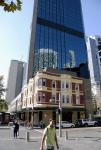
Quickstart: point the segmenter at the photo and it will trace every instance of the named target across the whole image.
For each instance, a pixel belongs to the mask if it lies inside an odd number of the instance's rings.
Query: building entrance
[[[72,122],[72,112],[62,112],[62,119],[63,121],[67,121]]]

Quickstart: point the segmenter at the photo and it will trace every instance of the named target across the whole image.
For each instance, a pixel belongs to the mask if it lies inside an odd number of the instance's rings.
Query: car
[[[75,126],[78,127],[84,127],[93,126],[97,126],[97,121],[89,119],[80,119],[76,121]]]
[[[101,126],[101,118],[95,118],[93,119],[97,122],[97,126]]]
[[[76,125],[67,121],[61,121],[61,127],[64,128],[74,128],[75,126]],[[56,128],[59,128],[59,123],[60,122],[56,123]]]

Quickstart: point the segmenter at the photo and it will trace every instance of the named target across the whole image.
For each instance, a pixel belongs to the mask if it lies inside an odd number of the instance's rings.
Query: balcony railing
[[[58,100],[54,100],[50,99],[49,101],[43,100],[38,100],[36,101],[38,105],[39,104],[43,104],[54,105],[58,105],[59,103],[59,101]]]

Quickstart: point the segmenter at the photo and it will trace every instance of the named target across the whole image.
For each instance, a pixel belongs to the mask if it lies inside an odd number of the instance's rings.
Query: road
[[[68,129],[64,129],[62,133],[63,133],[61,138],[58,137],[60,148],[60,150],[94,150],[101,150],[101,128],[96,127],[94,128],[82,128]],[[29,130],[27,130],[23,127],[21,127],[20,130],[20,135],[17,140],[13,138],[13,129],[0,129],[0,150],[39,150],[40,144],[41,139],[43,130],[39,129]],[[29,131],[30,133],[30,140],[28,143],[26,140],[26,131]],[[66,140],[65,136],[66,130],[68,133],[68,139]],[[57,137],[58,135],[58,129],[57,131]]]

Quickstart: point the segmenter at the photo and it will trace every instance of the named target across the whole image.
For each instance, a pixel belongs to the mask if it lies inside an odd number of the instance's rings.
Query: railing
[[[37,101],[39,100],[36,101],[38,105],[39,104],[43,104],[54,105],[58,105],[59,103],[59,101],[58,100],[54,100],[50,99],[49,101],[43,100]]]

